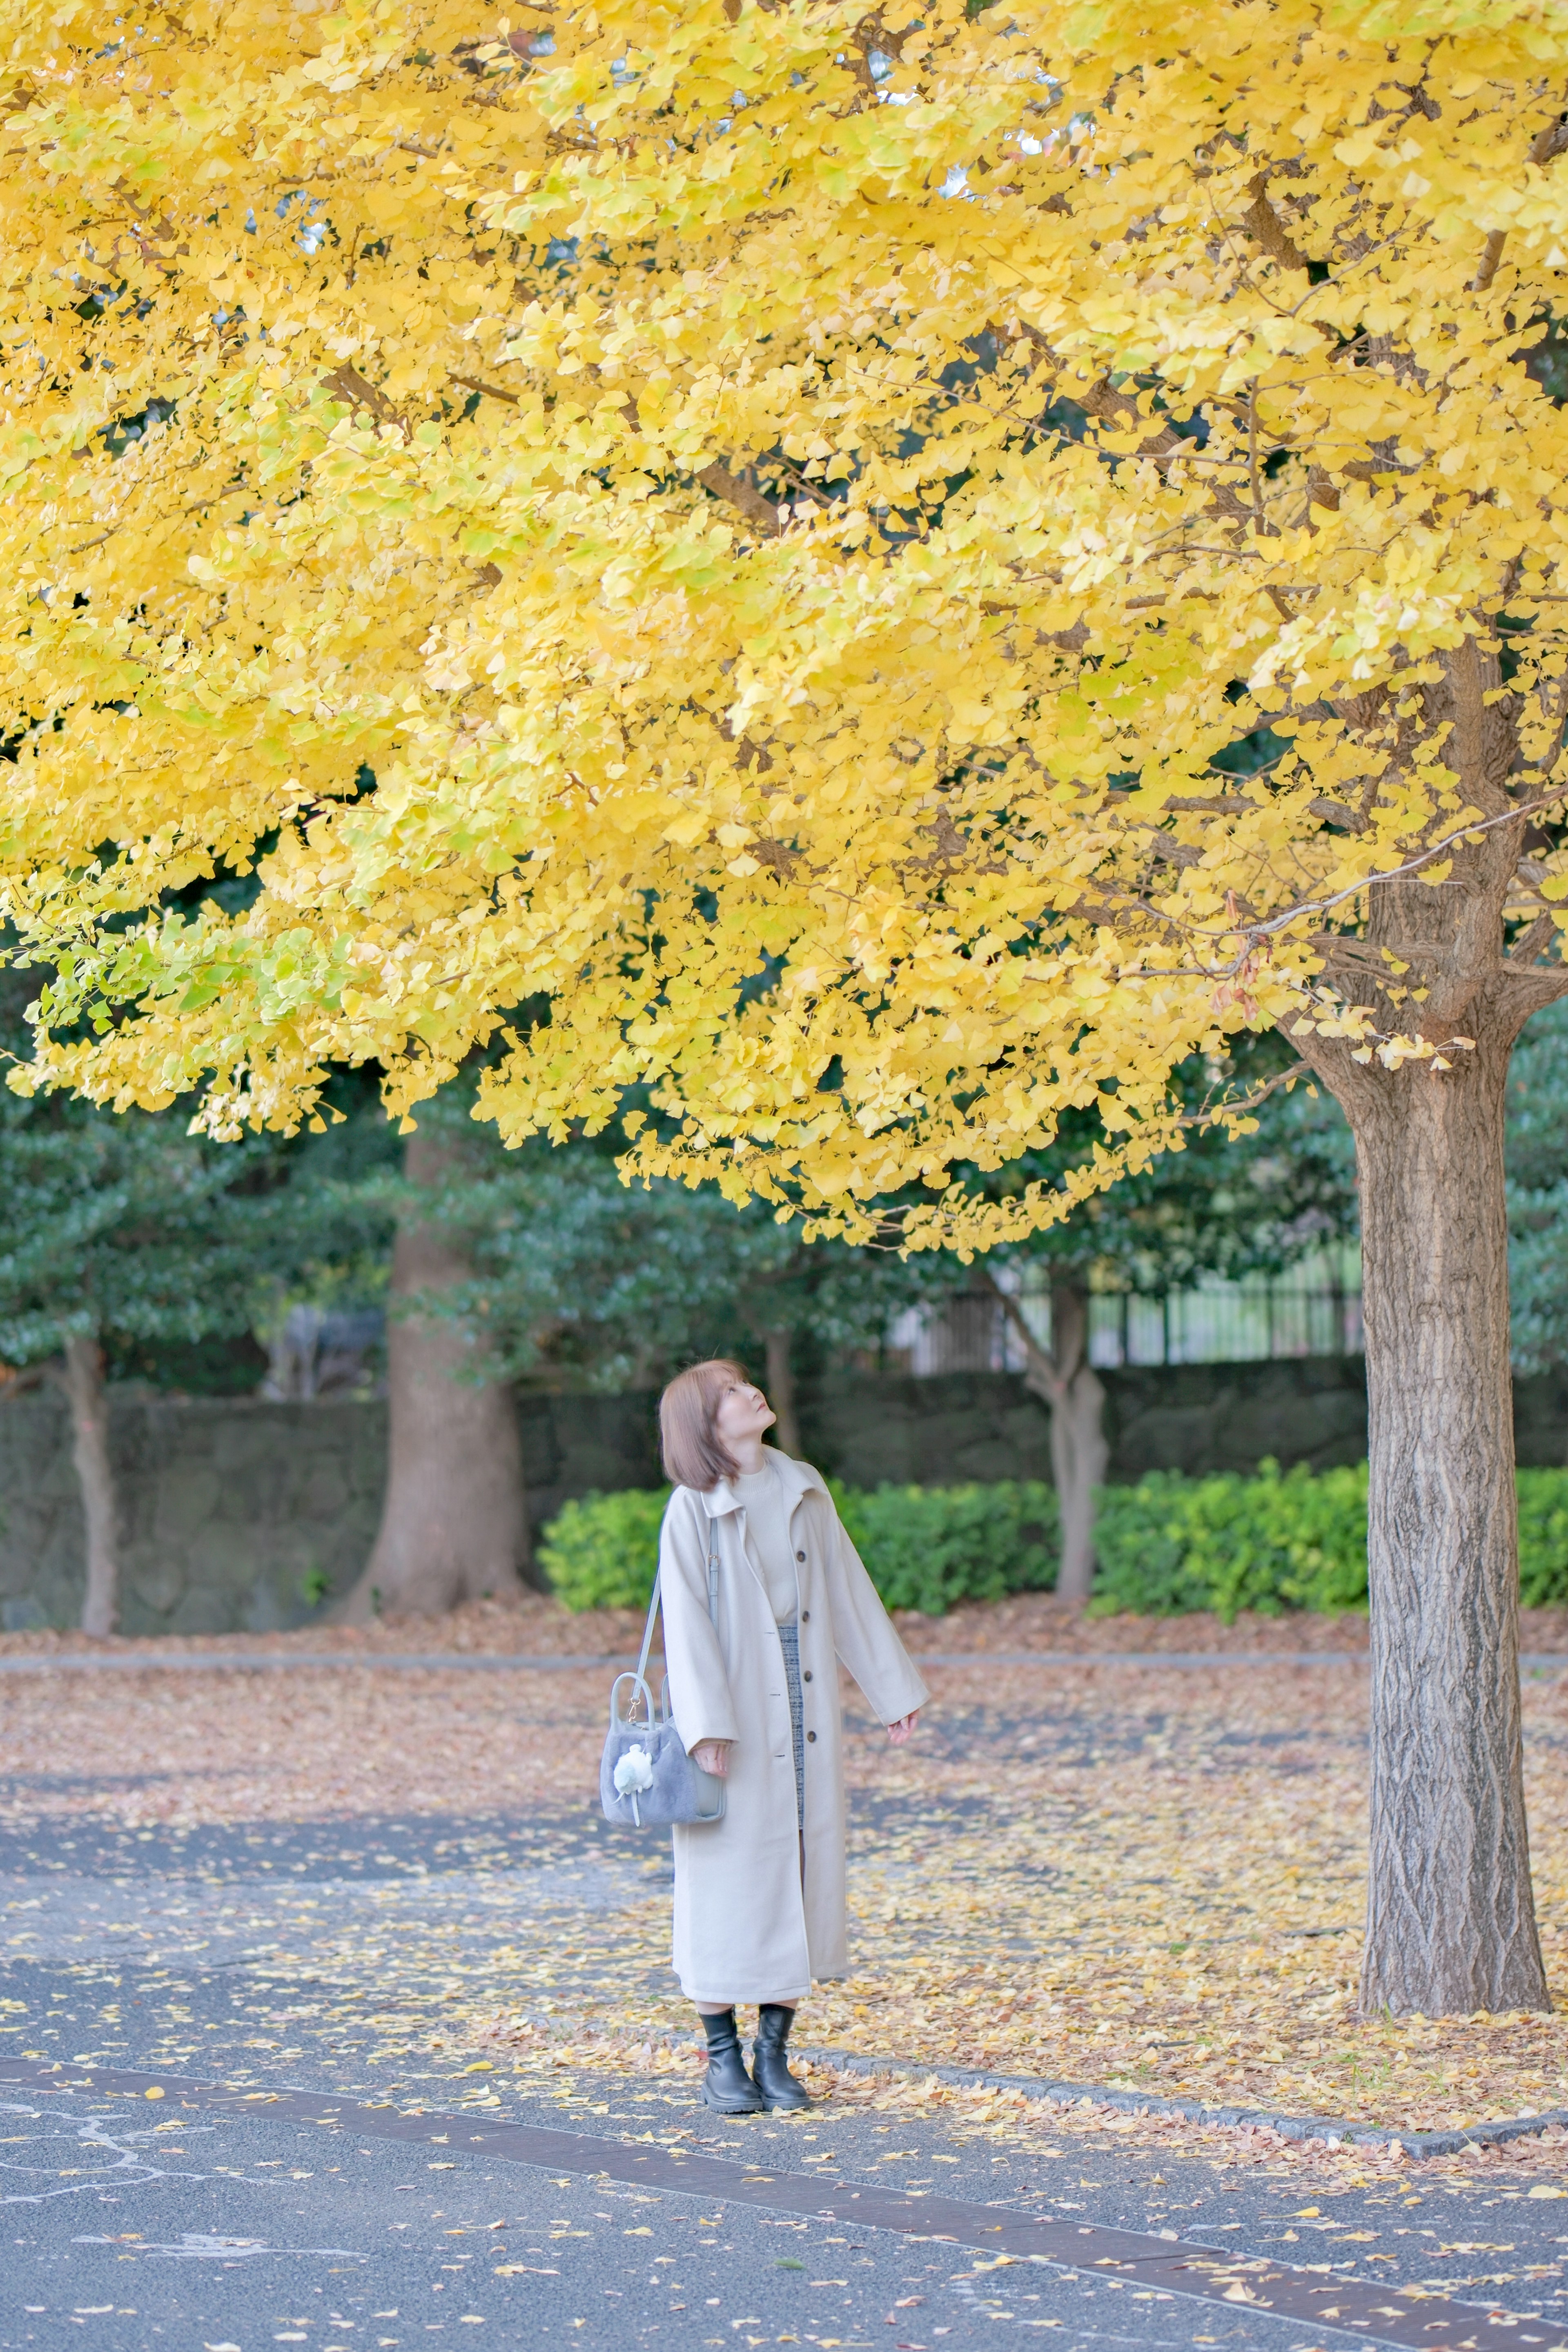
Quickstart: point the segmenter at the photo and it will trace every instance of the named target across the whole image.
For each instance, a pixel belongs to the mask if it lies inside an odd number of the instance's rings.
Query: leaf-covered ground
[[[643,1612],[607,1609],[571,1612],[552,1598],[528,1591],[514,1603],[470,1602],[438,1620],[389,1617],[353,1626],[319,1622],[281,1632],[95,1638],[72,1631],[41,1630],[0,1634],[0,1659],[69,1655],[324,1654],[371,1658],[390,1654],[500,1654],[594,1657],[636,1651],[643,1629]],[[1276,1615],[1243,1612],[1229,1622],[1203,1611],[1168,1617],[1088,1617],[1048,1593],[1024,1593],[996,1602],[963,1602],[937,1620],[910,1610],[894,1612],[902,1638],[915,1654],[1061,1651],[1087,1654],[1162,1652],[1365,1653],[1367,1620],[1354,1612],[1338,1616],[1293,1611]],[[1568,1606],[1521,1611],[1521,1641],[1525,1653],[1568,1653]]]
[[[895,1755],[850,1699],[855,1975],[803,2011],[800,2038],[812,2045],[1421,2127],[1568,2105],[1568,2025],[1559,2017],[1359,2023],[1349,2013],[1359,1950],[1364,1800],[1364,1672],[1349,1657],[1333,1664],[931,1666],[936,1702],[915,1746]],[[8,1954],[159,1955],[169,1928],[70,1910],[78,1861],[109,1818],[118,1836],[174,1843],[191,1859],[187,1950],[310,1981],[302,2035],[335,2022],[368,2057],[529,2073],[614,2063],[628,2052],[657,2073],[693,2065],[692,2019],[667,1971],[666,1855],[658,1842],[611,1837],[592,1818],[605,1676],[580,1669],[401,1672],[366,1664],[293,1673],[17,1674],[0,1690],[0,1822],[47,1842],[63,1907],[9,1908]],[[291,1886],[266,1825],[450,1822],[465,1856],[457,1874]],[[1568,1677],[1527,1677],[1528,1762],[1538,1899],[1550,1968],[1568,1993]],[[200,1839],[216,1825],[254,1829],[257,1876],[244,1896],[201,1890]],[[257,2064],[290,2057],[287,2021],[256,2012]],[[174,2019],[165,2061],[190,2063],[181,2037]],[[918,2089],[849,2092],[903,2100]],[[96,2046],[83,2028],[64,2055]]]

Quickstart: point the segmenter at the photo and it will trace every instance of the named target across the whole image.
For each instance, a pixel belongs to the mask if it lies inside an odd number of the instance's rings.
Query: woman
[[[664,1463],[675,1489],[663,1522],[660,1565],[671,1709],[685,1752],[727,1788],[722,1821],[674,1828],[674,1969],[703,2018],[710,2056],[702,2093],[707,2105],[728,2115],[810,2105],[785,2054],[796,2006],[814,1979],[846,1974],[845,1822],[836,1665],[844,1664],[897,1745],[910,1738],[928,1693],[904,1649],[815,1470],[761,1444],[776,1415],[738,1367],[722,1360],[693,1366],[668,1385],[660,1402]],[[758,2003],[752,2074],[746,2072],[735,2023],[736,2001]],[[709,1551],[718,1561],[716,1622],[709,1615]]]

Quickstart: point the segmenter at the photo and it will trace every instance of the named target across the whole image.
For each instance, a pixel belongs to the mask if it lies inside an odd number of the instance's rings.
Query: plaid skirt
[[[804,1815],[803,1698],[800,1663],[799,1624],[791,1622],[779,1624],[777,1628],[782,1650],[790,1712],[798,1813],[798,1827],[803,1834]]]

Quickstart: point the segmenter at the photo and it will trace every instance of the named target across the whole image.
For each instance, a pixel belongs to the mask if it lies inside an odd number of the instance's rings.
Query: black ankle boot
[[[759,2008],[758,2028],[754,2042],[752,2077],[762,2105],[768,2110],[800,2110],[813,2105],[804,2088],[791,2074],[787,2062],[787,2044],[795,2012],[791,2007],[767,2003]]]
[[[700,2090],[704,2101],[710,2108],[726,2115],[753,2114],[763,2110],[766,2102],[745,2068],[733,2007],[716,2014],[705,2014],[702,2020],[707,2042],[709,2062]]]

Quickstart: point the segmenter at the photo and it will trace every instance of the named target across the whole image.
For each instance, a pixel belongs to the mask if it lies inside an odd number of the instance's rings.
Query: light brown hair
[[[671,1483],[706,1492],[725,1478],[737,1475],[739,1467],[716,1433],[716,1416],[724,1393],[732,1384],[747,1384],[747,1375],[731,1360],[711,1360],[685,1369],[664,1388],[659,1406],[663,1464]]]

